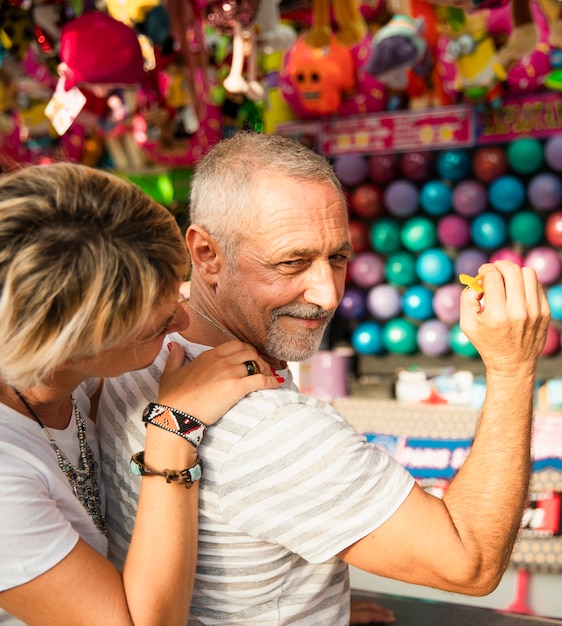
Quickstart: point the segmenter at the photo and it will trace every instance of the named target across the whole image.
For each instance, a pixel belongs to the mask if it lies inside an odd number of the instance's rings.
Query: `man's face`
[[[255,185],[256,212],[238,250],[236,270],[222,272],[217,289],[217,303],[230,329],[240,338],[252,344],[265,355],[279,361],[298,361],[306,359],[317,351],[328,324],[332,317],[344,293],[346,266],[351,253],[346,206],[331,184],[305,183],[292,179],[264,174]]]

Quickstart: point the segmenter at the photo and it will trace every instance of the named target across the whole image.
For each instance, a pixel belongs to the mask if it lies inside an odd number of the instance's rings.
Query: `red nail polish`
[[[171,351],[172,347],[172,342],[168,342],[167,345],[168,352],[169,351]]]
[[[280,383],[281,383],[285,382],[285,378],[280,376],[276,375],[276,380]]]

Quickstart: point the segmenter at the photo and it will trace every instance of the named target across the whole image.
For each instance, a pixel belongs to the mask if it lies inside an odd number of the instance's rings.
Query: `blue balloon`
[[[366,355],[381,354],[385,351],[382,340],[382,326],[376,322],[370,321],[361,322],[352,332],[351,339],[352,346],[357,353]]]
[[[440,176],[444,179],[456,182],[468,177],[471,172],[471,163],[468,153],[464,150],[448,150],[440,153],[437,158],[436,168]]]
[[[523,204],[525,200],[526,194],[524,184],[516,177],[511,175],[507,175],[499,178],[492,182],[489,188],[488,195],[490,203],[496,210],[506,213],[510,213],[520,208]]]
[[[491,212],[486,212],[475,217],[471,225],[471,233],[472,239],[477,246],[484,249],[494,249],[502,247],[506,243],[507,237],[507,226],[504,220],[501,216]]]
[[[402,297],[402,311],[405,316],[418,320],[427,320],[433,316],[433,291],[424,285],[413,285],[406,290]]]
[[[434,285],[442,285],[448,282],[453,278],[454,266],[452,259],[442,250],[437,248],[433,248],[422,252],[416,261],[416,272],[419,278],[424,282]]]
[[[554,320],[562,320],[562,285],[558,284],[550,287],[547,291],[547,296],[548,302],[550,306],[551,311],[551,315]]]
[[[425,212],[431,215],[440,216],[450,212],[452,205],[452,191],[450,186],[439,180],[431,180],[422,186],[419,196],[419,201],[421,206]]]

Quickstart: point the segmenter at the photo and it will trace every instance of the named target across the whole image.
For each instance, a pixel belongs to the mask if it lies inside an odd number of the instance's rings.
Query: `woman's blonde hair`
[[[61,163],[45,166],[30,166],[0,177],[0,346],[0,376],[6,383],[24,388],[41,383],[64,364],[76,359],[91,356],[137,336],[146,325],[161,298],[172,293],[187,271],[188,256],[184,240],[173,216],[134,185],[111,174],[79,165]]]

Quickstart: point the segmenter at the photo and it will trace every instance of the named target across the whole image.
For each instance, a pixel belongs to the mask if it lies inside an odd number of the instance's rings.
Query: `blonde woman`
[[[175,343],[168,344],[168,357],[155,402],[135,418],[146,424],[145,449],[130,462],[133,473],[142,476],[138,511],[129,552],[122,574],[108,560],[97,434],[90,417],[90,394],[100,379],[151,365],[167,333],[185,329],[190,322],[178,292],[187,270],[188,257],[182,236],[171,214],[132,185],[112,175],[78,165],[58,164],[41,167],[34,166],[0,177],[0,453],[0,623],[49,625],[170,624],[186,625],[196,559],[198,488],[202,464],[196,451],[206,429],[247,392],[279,385],[254,348],[237,341],[229,342],[184,366],[184,351]]]

